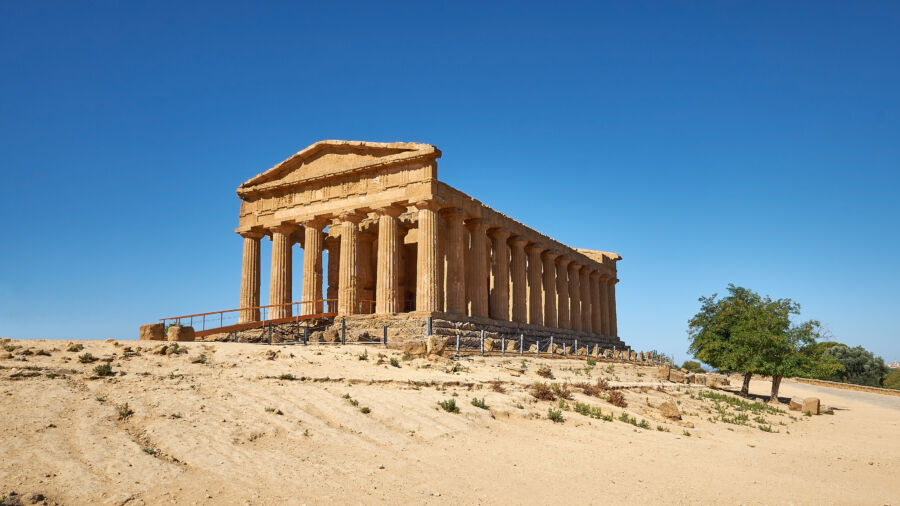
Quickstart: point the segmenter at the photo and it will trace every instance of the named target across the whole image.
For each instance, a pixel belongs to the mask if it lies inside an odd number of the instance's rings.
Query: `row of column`
[[[459,209],[440,209],[432,200],[414,203],[418,220],[415,306],[417,311],[439,311],[616,336],[615,279],[554,253],[498,227],[489,227],[477,218],[467,219]],[[404,208],[391,206],[377,210],[378,222],[375,313],[400,313],[400,250],[402,246],[398,219]],[[329,262],[329,281],[337,274],[337,313],[342,314],[360,313],[359,224],[364,215],[349,213],[338,217],[339,244],[329,251],[339,257],[339,262]],[[322,258],[327,220],[304,222],[304,255],[301,314],[322,313]],[[271,230],[273,245],[269,301],[271,305],[285,304],[270,311],[269,319],[291,316],[291,236],[297,229],[297,225],[284,225]],[[259,271],[261,232],[244,232],[241,296],[241,308],[259,307],[260,276]],[[240,321],[259,321],[259,309],[245,309],[240,312]],[[442,219],[446,237],[439,237]]]

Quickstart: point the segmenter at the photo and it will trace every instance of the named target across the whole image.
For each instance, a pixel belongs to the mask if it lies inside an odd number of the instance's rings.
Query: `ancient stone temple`
[[[238,233],[244,238],[240,302],[242,322],[260,320],[260,275],[261,238],[270,237],[272,250],[269,305],[285,305],[271,309],[268,318],[291,317],[292,301],[303,314],[335,313],[345,320],[379,322],[431,318],[449,328],[468,331],[487,328],[498,334],[536,336],[549,334],[612,346],[622,346],[617,333],[616,312],[617,254],[566,246],[437,180],[439,149],[428,144],[320,141],[240,185],[236,192],[241,200]],[[294,244],[304,249],[303,266],[295,270],[290,257]],[[291,294],[293,276],[302,275],[302,294]]]

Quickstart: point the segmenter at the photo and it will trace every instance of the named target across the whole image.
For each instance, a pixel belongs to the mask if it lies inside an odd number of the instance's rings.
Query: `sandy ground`
[[[225,343],[185,343],[188,353],[165,356],[150,352],[158,343],[81,341],[82,351],[67,351],[70,341],[11,341],[0,352],[0,497],[15,492],[27,505],[34,494],[42,494],[48,504],[295,504],[312,503],[539,504],[601,503],[606,504],[900,504],[900,405],[871,400],[878,394],[839,391],[785,382],[782,397],[818,395],[836,414],[806,417],[794,412],[749,414],[747,422],[725,423],[741,413],[701,396],[713,390],[666,383],[661,392],[655,369],[622,364],[589,366],[582,360],[524,358],[520,358],[472,357],[458,361],[402,360],[399,352],[376,347],[272,346]],[[621,387],[629,406],[625,410],[575,388],[569,401],[537,401],[527,389],[534,382],[596,382],[599,377]],[[677,401],[684,417],[680,423],[663,419],[656,406],[667,399]],[[575,403],[585,403],[614,417],[610,422],[576,413]],[[94,368],[110,359],[114,377],[95,377]],[[623,411],[650,426],[648,430],[619,420]],[[454,398],[461,412],[447,413],[437,403]],[[558,424],[547,418],[550,407],[559,408],[565,420]],[[752,394],[767,394],[769,382],[753,381]],[[539,366],[549,365],[556,379],[538,377]],[[86,352],[101,360],[82,364],[78,357]],[[472,397],[483,398],[489,410],[471,405]]]

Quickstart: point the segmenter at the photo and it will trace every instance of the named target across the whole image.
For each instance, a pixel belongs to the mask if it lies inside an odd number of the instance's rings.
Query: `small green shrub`
[[[458,413],[460,412],[459,408],[456,404],[456,400],[452,398],[447,400],[441,401],[437,404],[445,411],[451,413]]]
[[[94,368],[94,372],[97,376],[104,377],[111,376],[114,374],[112,369],[109,363],[106,363],[99,365]]]
[[[390,360],[390,365],[397,368],[400,368],[400,364],[397,358],[395,357],[391,357]]]
[[[683,435],[689,437],[691,436],[691,433],[687,430],[683,430]]]
[[[288,373],[283,373],[285,374],[281,374],[278,378],[279,380],[292,381],[296,379],[292,374]]]
[[[884,377],[882,384],[884,388],[895,389],[900,389],[900,369],[894,369]]]
[[[369,414],[371,411],[372,410],[368,407],[362,407],[361,409],[360,407],[360,412],[364,414]]]
[[[555,423],[564,423],[564,418],[561,410],[555,410],[552,408],[548,408],[548,412],[547,417]]]
[[[681,367],[689,372],[694,373],[700,373],[705,372],[700,362],[693,360],[688,360],[683,363]]]
[[[558,397],[562,399],[571,399],[571,392],[568,387],[568,384],[552,383],[551,388],[554,394]]]
[[[83,354],[78,357],[80,363],[91,363],[97,360],[97,358],[92,355],[92,354],[88,352]]]
[[[367,361],[368,359],[369,358],[367,349],[363,351],[365,352],[363,353],[358,355],[358,359],[362,361]]]
[[[118,420],[124,420],[128,418],[135,412],[130,408],[128,402],[123,405],[119,405],[117,408]]]
[[[71,344],[67,347],[66,351],[71,352],[78,352],[83,350],[84,346],[81,344],[73,344],[75,343]],[[9,351],[11,350],[6,350]]]
[[[596,366],[597,362],[594,358],[588,358],[587,361],[587,365],[591,367],[592,367]]]
[[[487,410],[488,409],[489,409],[488,405],[486,404],[484,398],[480,399],[479,400],[476,396],[471,400],[471,404],[476,407]]]

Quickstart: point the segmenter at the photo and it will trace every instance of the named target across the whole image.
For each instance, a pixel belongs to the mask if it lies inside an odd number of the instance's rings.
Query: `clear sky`
[[[19,338],[133,338],[140,324],[166,316],[236,307],[238,301],[242,242],[237,234],[237,185],[319,139],[427,142],[440,147],[439,178],[567,245],[619,252],[619,334],[636,349],[656,348],[686,359],[686,324],[701,296],[723,291],[729,282],[802,303],[804,318],[820,319],[839,341],[866,346],[890,361],[900,359],[900,20],[897,2],[722,2],[510,3],[417,2],[388,8],[373,2],[248,3],[148,2],[3,2],[0,6],[0,207],[5,225],[0,251],[0,336]],[[263,303],[267,293],[269,242],[263,246]]]

